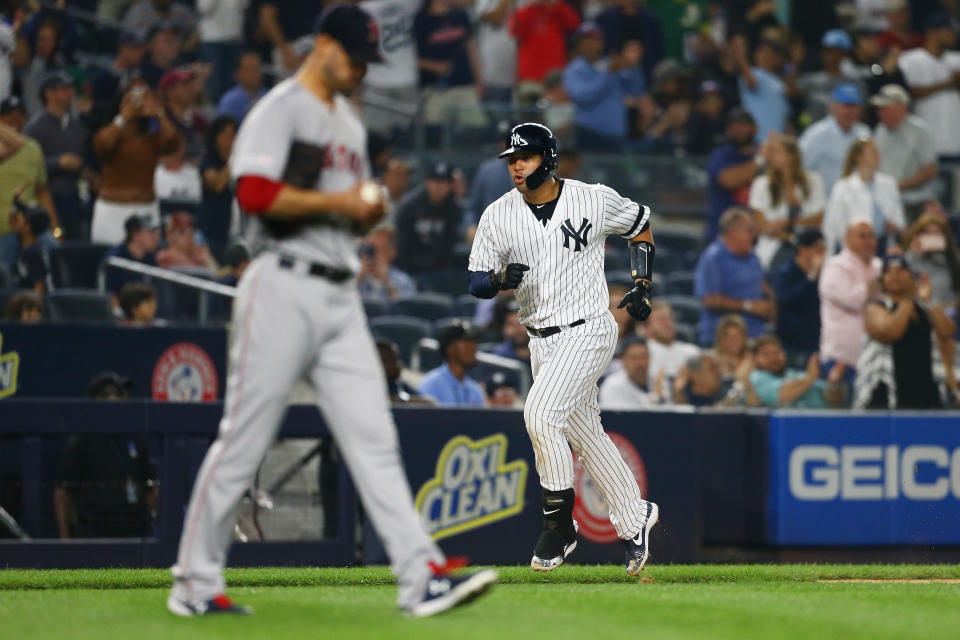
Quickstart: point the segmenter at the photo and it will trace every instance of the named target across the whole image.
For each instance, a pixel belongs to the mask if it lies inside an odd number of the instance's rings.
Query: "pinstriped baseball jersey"
[[[279,181],[300,169],[310,179],[318,169],[314,184],[298,184],[294,186],[335,192],[350,189],[359,181],[369,177],[370,171],[366,150],[366,132],[347,98],[339,94],[334,97],[332,106],[322,101],[292,77],[279,84],[258,102],[246,117],[239,131],[231,155],[231,173],[234,180],[245,175],[255,175]],[[323,221],[306,224],[281,237],[269,232],[261,220],[257,219],[251,224],[248,236],[254,249],[272,249],[297,257],[355,271],[359,269],[355,235],[350,224],[345,220],[333,216]],[[309,151],[302,156],[290,153],[298,143],[305,149],[314,149],[315,158]],[[316,163],[312,171],[301,166]]]
[[[565,179],[552,217],[545,228],[530,210],[519,191],[512,190],[487,207],[480,220],[469,259],[469,270],[474,271],[496,270],[509,263],[522,263],[530,267],[516,293],[520,323],[537,328],[570,324],[576,320],[594,318],[608,312],[609,296],[604,273],[604,241],[607,236],[616,235],[626,238],[634,237],[649,221],[650,209],[621,196],[608,186]]]

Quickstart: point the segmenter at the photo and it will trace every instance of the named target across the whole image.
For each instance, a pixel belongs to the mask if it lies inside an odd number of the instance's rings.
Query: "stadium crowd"
[[[612,240],[606,248],[611,308],[622,330],[618,355],[600,384],[600,406],[621,410],[668,405],[802,407],[940,408],[955,405],[960,391],[954,374],[955,324],[960,265],[948,183],[940,176],[960,160],[960,60],[956,0],[877,0],[793,2],[766,0],[361,0],[379,22],[384,63],[372,65],[354,101],[368,127],[370,163],[390,202],[390,218],[361,241],[359,282],[395,400],[455,405],[518,405],[529,376],[529,338],[509,292],[485,302],[466,296],[465,255],[483,209],[513,186],[501,159],[458,168],[443,156],[440,140],[452,130],[459,140],[496,140],[510,121],[537,120],[553,128],[561,143],[560,177],[578,178],[583,164],[599,154],[680,158],[707,166],[701,235],[673,223],[669,203],[653,202],[658,253],[653,314],[642,326],[614,307],[625,290],[624,248]],[[10,321],[70,320],[54,307],[73,294],[92,302],[86,317],[146,326],[197,318],[198,303],[161,280],[99,264],[110,255],[233,285],[250,260],[230,179],[230,150],[239,125],[269,86],[295,70],[311,48],[310,28],[325,2],[268,0],[83,0],[40,3],[5,0],[0,25],[0,300]],[[209,306],[207,321],[226,321],[230,305],[220,299]],[[645,203],[642,191],[624,193]]]

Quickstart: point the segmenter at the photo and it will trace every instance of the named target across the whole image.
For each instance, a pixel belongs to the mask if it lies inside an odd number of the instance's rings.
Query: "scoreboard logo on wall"
[[[447,442],[438,458],[434,477],[427,481],[417,493],[415,505],[428,531],[435,541],[516,515],[522,511],[528,466],[524,460],[505,461],[508,441],[504,434],[499,433],[476,441],[462,434]]]

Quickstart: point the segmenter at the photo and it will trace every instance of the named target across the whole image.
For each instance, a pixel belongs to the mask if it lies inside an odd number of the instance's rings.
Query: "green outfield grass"
[[[650,566],[640,582],[625,575],[620,567],[567,565],[550,574],[535,574],[526,567],[500,567],[501,582],[488,596],[467,607],[427,620],[407,620],[394,607],[395,590],[389,572],[381,568],[333,569],[238,569],[229,571],[230,592],[237,601],[254,606],[257,614],[248,618],[220,617],[186,620],[173,617],[163,608],[170,574],[162,570],[0,571],[0,638],[83,638],[135,640],[183,638],[280,639],[289,638],[414,638],[456,640],[461,638],[532,639],[681,638],[840,638],[850,640],[861,638],[957,638],[960,627],[960,584],[905,582],[913,580],[960,580],[960,566],[878,565]],[[822,580],[874,579],[885,583],[826,582]]]

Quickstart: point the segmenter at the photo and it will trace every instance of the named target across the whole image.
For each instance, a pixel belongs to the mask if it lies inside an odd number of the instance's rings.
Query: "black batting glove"
[[[520,285],[525,273],[530,267],[520,263],[510,263],[498,270],[490,272],[491,282],[496,289],[503,290],[516,289]]]
[[[643,280],[636,280],[634,288],[624,295],[618,305],[618,309],[625,307],[630,316],[639,321],[644,321],[649,317],[652,307],[652,302],[650,294],[650,283]]]

